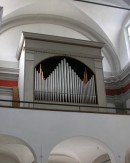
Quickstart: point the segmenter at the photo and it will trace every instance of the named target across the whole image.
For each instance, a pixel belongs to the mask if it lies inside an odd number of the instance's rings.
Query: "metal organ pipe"
[[[64,78],[65,90],[65,91],[64,95],[65,93],[65,101],[67,101],[67,64],[65,59],[63,60],[64,62],[64,67],[63,65],[64,69],[64,76],[63,74]]]
[[[66,67],[67,74],[66,78],[67,90],[67,99],[69,103],[70,101],[70,94],[69,90],[70,92],[69,83],[69,66],[67,62],[67,69]]]
[[[58,76],[58,65],[56,68],[56,84],[57,88],[56,86],[56,91],[57,101],[59,101],[59,89]]]
[[[42,69],[40,64],[40,71],[36,70],[36,67],[34,71],[35,75],[34,94],[35,92],[34,96],[35,100],[53,101],[62,102],[67,102],[92,104],[96,104],[97,101],[95,100],[97,99],[96,94],[95,80],[94,76],[94,74],[88,82],[86,71],[87,73],[86,68],[84,73],[85,79],[81,80],[80,78],[76,73],[66,61],[66,59],[63,59],[48,77],[45,80],[44,78]]]

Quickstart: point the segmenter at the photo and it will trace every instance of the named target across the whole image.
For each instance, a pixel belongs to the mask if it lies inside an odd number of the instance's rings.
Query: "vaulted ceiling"
[[[123,67],[127,65],[129,61],[128,49],[124,42],[126,39],[123,34],[124,28],[128,22],[130,15],[130,10],[121,9],[110,7],[94,4],[82,2],[74,0],[49,0],[45,1],[39,0],[11,0],[0,0],[0,6],[3,6],[3,19],[2,26],[0,30],[0,43],[2,48],[0,50],[0,60],[7,60],[13,62],[17,62],[15,54],[17,49],[19,39],[22,31],[27,31],[39,33],[56,35],[66,37],[70,37],[78,39],[82,39],[103,42],[105,43],[102,53],[104,57],[103,63],[104,67],[104,71],[109,72],[113,75],[119,73]],[[129,4],[130,2],[126,0],[83,0],[86,1],[100,3],[114,6],[115,5],[124,8],[130,8]],[[8,50],[6,47],[5,42],[11,42],[13,44],[8,44]],[[4,41],[2,40],[7,39]],[[8,36],[8,41],[7,40]]]

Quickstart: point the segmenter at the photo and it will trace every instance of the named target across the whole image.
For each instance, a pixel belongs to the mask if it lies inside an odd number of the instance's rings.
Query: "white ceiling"
[[[130,11],[121,9],[119,9],[97,5],[74,1],[75,0],[49,0],[45,1],[41,0],[11,0],[0,0],[0,5],[4,7],[3,14],[3,23],[0,32],[0,37],[1,35],[0,41],[1,47],[5,47],[3,39],[7,36],[8,32],[19,26],[23,25],[38,24],[49,24],[58,25],[60,29],[61,27],[68,28],[78,33],[87,39],[95,41],[104,42],[105,46],[103,50],[103,53],[105,57],[105,65],[109,65],[104,69],[112,72],[112,74],[119,73],[121,69],[127,64],[129,60],[126,47],[120,49],[120,45],[124,46],[120,37],[124,23],[128,18]],[[7,59],[13,61],[11,62],[16,62],[16,58],[15,56],[17,47],[12,47],[14,48],[10,50],[8,46],[8,49],[4,48],[0,49],[0,60],[5,60]],[[128,4],[122,0],[91,0],[91,2],[102,3],[110,4],[128,8]],[[64,36],[66,32],[60,32],[58,36]],[[13,38],[8,36],[8,40],[10,43]],[[15,45],[18,45],[18,39],[16,39]],[[70,37],[67,34],[66,37]]]
[[[4,16],[14,11],[19,8],[26,6],[34,2],[39,2],[42,0],[27,0],[29,1],[24,0],[20,1],[21,0],[10,0],[12,1],[8,0],[0,0],[0,6],[4,7],[4,9],[3,16]],[[128,0],[86,0],[86,1],[99,3],[104,4],[106,4],[117,5],[117,6],[129,8],[128,3],[130,6],[130,1]],[[69,0],[72,1],[74,0]],[[49,1],[51,0],[47,0]],[[46,3],[45,1],[44,3]],[[81,3],[83,3],[82,1]],[[61,2],[62,4],[62,1]],[[60,3],[59,4],[60,6]]]

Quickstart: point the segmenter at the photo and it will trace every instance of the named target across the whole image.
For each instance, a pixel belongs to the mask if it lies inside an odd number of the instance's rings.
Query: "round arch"
[[[27,15],[22,15],[14,17],[13,17],[3,20],[2,26],[0,31],[0,35],[1,34],[12,28],[23,25],[34,24],[38,24],[36,23],[43,24],[51,24],[63,26],[71,29],[81,34],[90,40],[102,42],[106,43],[105,44],[103,52],[105,56],[110,64],[112,68],[112,72],[115,73],[121,72],[120,71],[120,63],[118,58],[112,45],[110,41],[103,31],[102,30],[102,35],[97,32],[97,31],[93,29],[89,26],[79,21],[75,20],[74,19],[62,16],[47,14],[29,14]],[[97,28],[99,28],[101,27],[98,27],[96,24]]]
[[[62,162],[66,162],[66,163],[70,161],[75,163],[79,162],[78,163],[86,162],[89,163],[93,163],[96,159],[100,158],[105,161],[107,160],[105,159],[109,160],[110,163],[115,163],[115,160],[113,152],[102,142],[101,141],[91,137],[83,136],[79,136],[75,137],[72,137],[65,140],[64,140],[58,144],[51,150],[48,160],[49,163],[55,161],[53,162],[58,162],[62,160]],[[103,156],[108,156],[106,157],[101,157]]]
[[[23,163],[27,161],[31,162],[36,161],[36,156],[34,151],[29,144],[28,144],[23,140],[17,137],[9,135],[1,134],[0,135],[0,153],[2,157],[5,156],[7,156],[15,160],[19,163]]]

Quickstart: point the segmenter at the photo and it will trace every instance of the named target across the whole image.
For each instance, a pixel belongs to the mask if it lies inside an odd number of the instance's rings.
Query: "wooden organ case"
[[[38,102],[49,103],[55,103],[59,104],[67,103],[75,105],[94,105],[104,107],[106,106],[106,100],[104,82],[103,75],[102,62],[101,49],[104,45],[103,43],[87,41],[75,39],[54,36],[38,34],[34,33],[23,32],[21,38],[19,46],[17,52],[16,56],[19,61],[19,95],[21,101]]]

